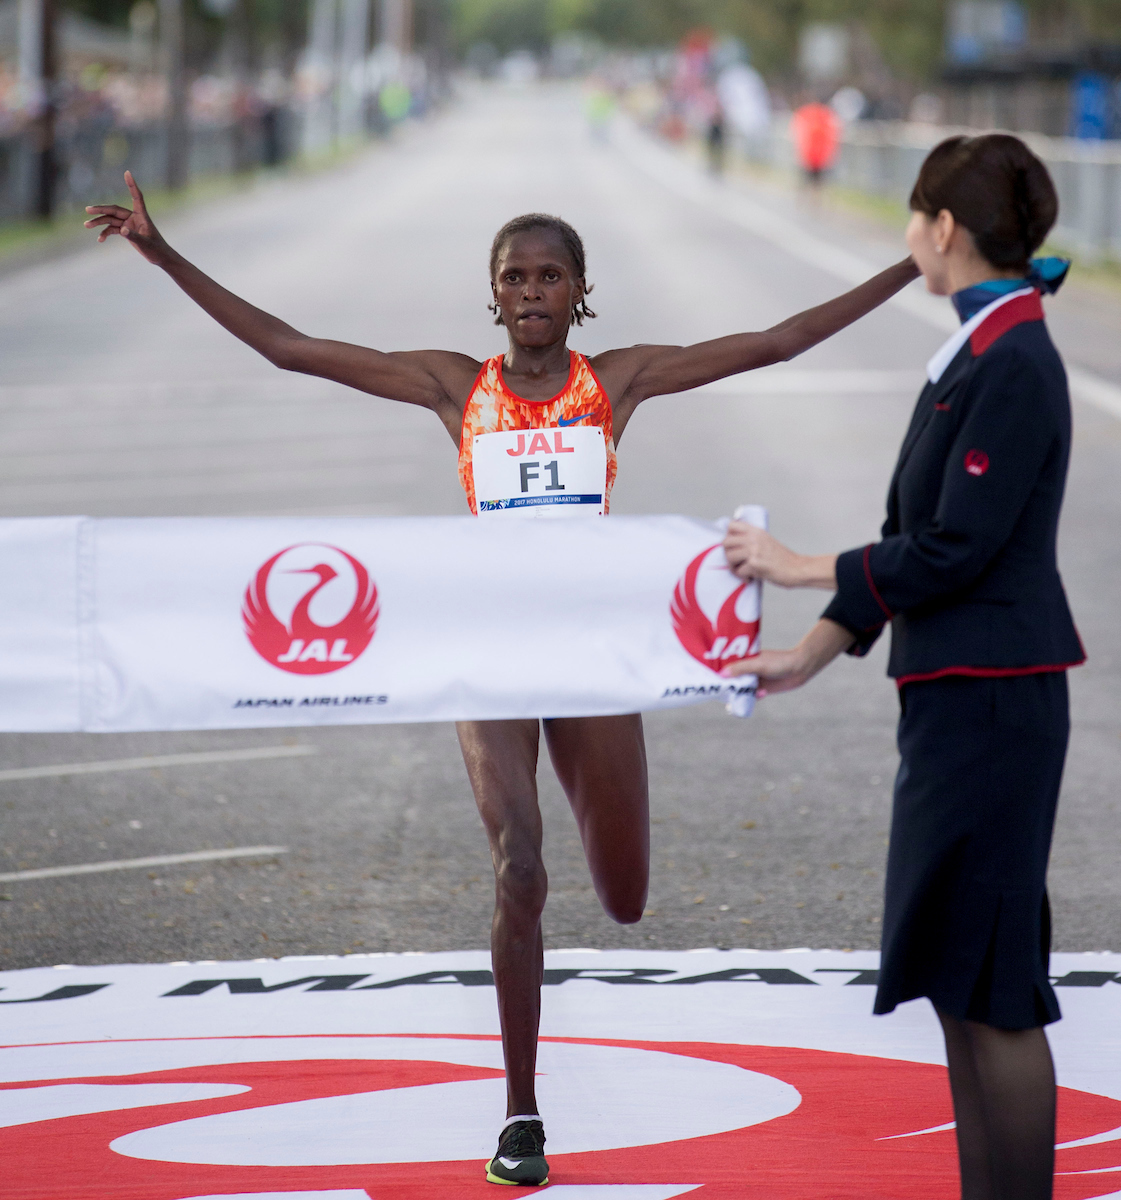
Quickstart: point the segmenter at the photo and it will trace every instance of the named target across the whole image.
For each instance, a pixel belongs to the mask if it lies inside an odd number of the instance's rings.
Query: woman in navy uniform
[[[733,522],[725,545],[736,574],[787,586],[836,590],[820,621],[792,651],[765,651],[729,671],[759,675],[761,694],[799,687],[841,652],[865,655],[888,622],[892,630],[889,672],[899,685],[901,763],[895,787],[876,1013],[923,995],[933,1002],[945,1032],[964,1200],[1042,1200],[1052,1195],[1055,1079],[1044,1026],[1061,1016],[1047,975],[1050,928],[1045,876],[1069,726],[1066,670],[1085,659],[1056,566],[1056,534],[1070,450],[1070,409],[1064,367],[1044,325],[1040,292],[1055,290],[1067,267],[1061,260],[1029,260],[1057,218],[1057,197],[1044,165],[1017,139],[1007,135],[949,138],[928,155],[913,191],[907,241],[932,293],[951,296],[964,325],[933,358],[895,469],[881,541],[834,556],[798,556],[758,529]]]

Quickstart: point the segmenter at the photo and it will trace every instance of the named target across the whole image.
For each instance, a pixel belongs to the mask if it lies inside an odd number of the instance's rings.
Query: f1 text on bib
[[[474,437],[472,455],[475,494],[480,516],[511,515],[542,517],[579,516],[600,516],[604,515],[607,468],[606,445],[601,427],[576,426],[478,434]]]

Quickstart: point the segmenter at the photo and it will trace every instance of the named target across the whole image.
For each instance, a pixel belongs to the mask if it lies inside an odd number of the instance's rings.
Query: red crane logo
[[[727,565],[721,543],[705,549],[692,560],[675,588],[670,610],[676,635],[686,651],[700,663],[718,674],[729,662],[737,661],[757,652],[760,621],[756,590],[736,578]]]
[[[377,589],[363,564],[342,549],[324,544],[306,543],[284,548],[261,566],[245,591],[242,614],[247,636],[256,651],[272,665],[294,674],[315,675],[341,670],[357,659],[373,639],[379,612]],[[283,576],[314,575],[317,581],[298,596],[286,623],[275,614],[269,600],[270,579],[284,584]],[[338,609],[340,596],[345,602],[347,581],[353,590],[354,598],[349,610],[333,624],[317,624],[310,612],[313,601],[326,610]],[[310,561],[315,565],[276,568],[279,560],[292,553],[292,561]],[[332,558],[343,571],[315,558]]]
[[[487,1200],[477,1162],[441,1158],[441,1137],[433,1137],[423,1160],[405,1165],[386,1152],[398,1136],[413,1137],[405,1115],[369,1130],[369,1162],[339,1161],[329,1153],[338,1127],[347,1147],[362,1108],[334,1107],[336,1100],[359,1106],[387,1093],[428,1092],[430,1104],[455,1127],[455,1090],[502,1082],[499,1069],[470,1065],[478,1055],[447,1054],[454,1042],[474,1048],[494,1041],[435,1033],[428,1056],[415,1042],[391,1058],[377,1057],[377,1035],[256,1037],[252,1049],[214,1026],[219,1005],[209,1005],[207,1050],[191,1052],[198,1039],[114,1040],[125,1062],[107,1075],[67,1066],[66,1051],[74,1049],[81,1064],[89,1044],[20,1047],[16,1079],[0,1081],[9,1123],[0,1132],[6,1196],[27,1200],[174,1200],[190,1196],[376,1196],[383,1200],[416,1200],[441,1195]],[[563,1038],[610,1069],[613,1049],[674,1061],[655,1103],[673,1108],[675,1082],[730,1068],[765,1085],[790,1088],[797,1105],[783,1115],[761,1105],[736,1128],[646,1144],[638,1118],[629,1116],[622,1138],[614,1128],[593,1147],[550,1155],[559,1180],[612,1180],[634,1196],[653,1180],[690,1180],[656,1188],[656,1195],[721,1200],[745,1196],[742,1163],[750,1163],[750,1189],[770,1200],[854,1200],[899,1194],[921,1176],[927,1196],[946,1200],[959,1194],[953,1130],[947,1126],[946,1075],[941,1065],[827,1050],[698,1041],[685,1043]],[[1101,1196],[1102,1175],[1119,1170],[1118,1142],[1111,1136],[1121,1119],[1121,1103],[1108,1097],[1063,1086],[1059,1095],[1058,1162],[1065,1200]],[[257,1137],[285,1121],[291,1143],[282,1166],[254,1153]],[[206,1143],[197,1131],[200,1126],[225,1135]],[[21,1094],[31,1097],[30,1114],[18,1105]],[[842,1040],[825,1020],[824,1036]],[[546,1050],[563,1039],[542,1038]]]
[[[965,470],[973,476],[978,477],[986,473],[990,464],[989,456],[983,451],[978,449],[971,449],[965,454],[964,462]]]

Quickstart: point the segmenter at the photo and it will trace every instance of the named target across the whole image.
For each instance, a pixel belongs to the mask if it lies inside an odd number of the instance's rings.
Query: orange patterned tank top
[[[570,373],[565,387],[550,400],[532,401],[516,396],[505,384],[502,369],[504,355],[498,355],[484,362],[465,406],[459,449],[459,476],[473,514],[484,516],[524,516],[547,517],[607,515],[617,468],[610,401],[585,356],[570,351]]]

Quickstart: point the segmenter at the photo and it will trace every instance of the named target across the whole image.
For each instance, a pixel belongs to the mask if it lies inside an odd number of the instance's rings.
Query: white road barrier
[[[760,589],[731,575],[720,547],[724,524],[658,515],[583,521],[488,521],[471,518],[173,519],[36,518],[0,521],[0,729],[14,731],[131,731],[590,715],[659,709],[718,697],[746,716],[754,694],[754,679],[725,680],[720,670],[758,648]],[[751,508],[744,517],[765,525],[765,510]]]

